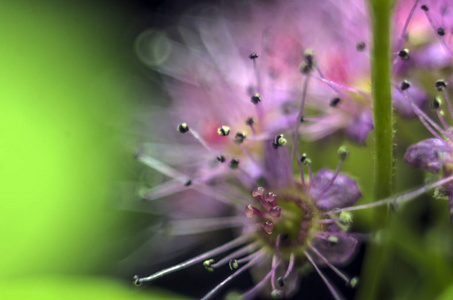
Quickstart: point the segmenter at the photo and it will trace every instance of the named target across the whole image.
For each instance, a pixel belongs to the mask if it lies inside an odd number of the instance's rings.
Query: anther
[[[267,221],[263,223],[263,229],[269,234],[271,234],[273,231],[274,223],[271,221]]]
[[[404,60],[408,60],[409,58],[409,49],[405,48],[405,49],[399,51],[398,54],[399,57]]]
[[[229,262],[229,266],[230,270],[233,270],[238,268],[239,266],[237,259],[231,259]]]
[[[305,154],[304,152],[301,156],[300,160],[303,164],[307,158],[306,152]]]
[[[443,91],[447,86],[447,82],[443,80],[437,80],[435,84],[435,88],[436,87],[438,91]]]
[[[261,98],[259,94],[257,93],[255,94],[251,97],[251,102],[256,105],[257,104],[260,102],[261,102]]]
[[[239,161],[240,163],[239,159],[236,159],[234,158],[230,161],[229,166],[232,169],[237,169],[239,165]]]
[[[366,46],[365,42],[361,41],[362,42],[358,42],[356,45],[356,47],[357,51],[361,52],[361,51],[365,50]]]
[[[339,159],[343,161],[347,159],[348,158],[350,153],[348,149],[344,146],[341,146],[338,150],[337,152]]]
[[[222,163],[224,163],[226,160],[224,156],[222,155],[218,155],[217,158],[218,161]]]
[[[253,60],[258,58],[258,55],[255,53],[251,53],[249,56],[250,59]]]
[[[344,225],[345,225],[349,224],[353,222],[352,218],[352,214],[348,212],[341,212],[339,218],[339,222]]]
[[[400,88],[403,91],[408,89],[411,85],[409,81],[405,80],[401,83]]]
[[[304,61],[300,64],[299,69],[303,74],[307,74],[313,69],[314,65],[314,54],[312,50],[306,50],[304,53]]]
[[[338,243],[339,239],[337,236],[331,235],[328,238],[329,246],[333,247],[334,246]]]
[[[141,279],[138,275],[134,275],[133,277],[133,281],[135,286],[141,286],[142,284]]]
[[[243,142],[246,138],[246,134],[243,132],[239,132],[237,133],[236,133],[235,137],[235,141],[240,144],[240,143],[244,143]]]
[[[251,126],[255,123],[255,120],[253,118],[249,117],[245,119],[245,124]]]
[[[193,183],[192,182],[190,179],[188,180],[184,183],[184,186],[189,186]]]
[[[336,107],[339,103],[341,100],[339,97],[335,97],[337,98],[333,98],[330,102],[329,106],[332,107]]]
[[[352,288],[355,288],[357,285],[359,281],[358,277],[354,277],[349,281],[348,285]]]
[[[305,121],[302,115],[300,118],[300,123],[303,123]]]
[[[271,292],[271,294],[272,298],[277,299],[282,299],[284,296],[283,292],[281,290],[275,289]]]
[[[431,105],[432,109],[436,110],[439,109],[442,103],[440,98],[438,97],[436,97],[436,99],[435,97],[431,103]]]
[[[228,136],[230,132],[230,128],[227,126],[223,126],[219,128],[218,129],[217,131],[220,136]]]
[[[277,149],[278,147],[282,147],[286,145],[287,144],[287,140],[284,138],[283,134],[280,134],[275,137],[273,142],[272,145],[274,149]]]
[[[441,27],[440,26],[437,30],[437,34],[440,36],[444,36],[445,34],[445,30]]]
[[[311,165],[312,162],[310,158],[305,158],[303,162],[304,165]]]
[[[277,282],[280,287],[284,287],[286,283],[286,279],[283,277],[279,277],[277,280]]]
[[[188,132],[189,128],[187,124],[188,123],[182,123],[177,126],[177,131],[181,133],[185,133]]]
[[[209,260],[205,260],[203,263],[203,265],[207,271],[208,270],[209,272],[213,272],[215,270],[211,267],[214,262],[214,259],[207,259]]]
[[[422,5],[420,8],[426,12],[429,10],[428,6],[426,5]]]

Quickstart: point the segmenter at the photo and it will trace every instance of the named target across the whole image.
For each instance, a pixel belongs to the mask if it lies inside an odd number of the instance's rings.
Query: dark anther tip
[[[365,42],[361,41],[362,42],[358,42],[356,45],[356,47],[357,51],[361,52],[361,51],[365,50],[366,46]]]
[[[401,88],[402,91],[407,90],[411,85],[409,81],[405,80],[401,83],[400,89]]]
[[[440,36],[444,36],[445,35],[445,31],[444,28],[441,27],[437,29],[437,34]]]
[[[329,106],[332,107],[336,107],[339,103],[341,100],[339,97],[335,97],[337,98],[333,98],[330,102]]]
[[[253,60],[259,57],[258,56],[256,53],[251,53],[249,56],[250,59]]]
[[[182,133],[186,133],[189,129],[189,127],[188,127],[187,123],[182,123],[178,125],[177,130],[178,132]]]
[[[225,162],[226,159],[225,158],[223,155],[218,155],[217,158],[218,161],[222,163]]]
[[[187,180],[184,184],[184,186],[189,186],[193,183],[192,182],[191,180]]]
[[[428,6],[426,5],[422,5],[420,8],[426,12],[429,10]]]

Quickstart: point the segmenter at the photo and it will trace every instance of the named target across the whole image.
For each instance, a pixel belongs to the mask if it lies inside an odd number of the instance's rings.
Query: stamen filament
[[[443,92],[444,98],[447,104],[450,114],[450,115],[453,120],[453,109],[449,99],[447,91],[444,88]]]
[[[249,235],[242,235],[237,238],[225,244],[207,252],[181,263],[166,269],[162,270],[147,277],[137,279],[138,283],[148,282],[172,273],[189,267],[211,257],[223,253],[240,245],[246,242],[250,237]]]
[[[438,37],[441,43],[447,52],[449,52],[450,55],[453,55],[453,51],[452,50],[447,44],[445,41],[444,37],[437,34],[437,30],[438,30],[435,25],[430,15],[429,11],[424,10],[424,12],[432,28]]]
[[[207,143],[201,136],[199,133],[191,128],[189,128],[189,131],[196,140],[205,148],[209,151],[215,153],[216,153]]]
[[[216,263],[211,265],[211,267],[215,269],[216,268],[220,267],[228,263],[232,259],[236,259],[241,256],[257,249],[259,245],[258,243],[254,243],[239,249],[236,251],[223,258]]]
[[[149,167],[165,175],[177,180],[182,183],[183,183],[187,182],[188,178],[187,176],[181,173],[161,162],[157,160],[150,156],[143,154],[137,154],[136,159],[144,164]]]
[[[304,109],[308,87],[308,84],[310,76],[306,75],[305,75],[302,94],[301,105],[297,118],[296,122],[292,135],[293,140],[290,158],[291,161],[294,156],[295,148],[296,147],[298,143],[299,132],[299,127],[301,123],[301,118],[303,117],[304,113]]]
[[[342,272],[328,261],[316,248],[310,245],[309,246],[310,248],[323,262],[333,271],[348,284],[350,283],[351,279],[347,275]]]
[[[313,266],[328,288],[332,295],[336,300],[340,300],[344,299],[325,276],[324,275],[313,260],[309,254],[305,251],[304,252],[304,253],[307,258]]]
[[[404,25],[396,47],[397,52],[398,51],[401,49],[404,39],[405,38],[408,26],[413,16],[415,10],[418,5],[419,0],[416,0],[414,3],[413,7],[411,9]],[[393,64],[395,64],[400,56],[397,55],[394,60]]]
[[[353,211],[357,210],[370,208],[388,204],[392,204],[396,206],[400,205],[406,202],[411,200],[427,191],[432,189],[436,187],[453,181],[453,176],[450,176],[433,183],[428,184],[422,187],[416,189],[410,192],[404,193],[378,201],[372,203],[360,205],[352,207],[348,207],[340,209],[334,209],[330,211],[321,213],[324,214],[332,214],[349,211]]]
[[[276,265],[266,274],[261,281],[256,284],[253,288],[246,292],[247,293],[242,294],[240,299],[245,300],[254,298],[254,297],[260,290],[264,285],[265,283],[276,269],[279,266],[277,265]]]

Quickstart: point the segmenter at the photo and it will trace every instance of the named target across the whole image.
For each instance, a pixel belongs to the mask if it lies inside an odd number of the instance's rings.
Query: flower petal
[[[356,252],[358,243],[357,239],[350,235],[346,233],[342,232],[332,234],[338,238],[338,242],[334,244],[325,239],[315,238],[312,245],[321,254],[331,263],[335,265],[343,265],[348,263],[352,259]],[[315,255],[314,256],[316,263],[323,265],[325,263]]]
[[[352,205],[361,197],[361,193],[357,185],[356,181],[345,175],[339,174],[329,188],[325,190],[330,184],[335,173],[326,169],[321,169],[313,179],[311,193],[317,207],[322,210],[327,210],[346,207]]]
[[[407,163],[415,167],[423,169],[429,172],[434,174],[438,173],[444,164],[446,157],[451,156],[451,148],[445,141],[435,138],[427,139],[409,147],[406,152],[404,158]]]
[[[360,144],[364,145],[369,132],[374,129],[373,118],[371,112],[367,110],[355,116],[354,120],[351,123],[346,129],[345,131],[348,137],[352,140]]]

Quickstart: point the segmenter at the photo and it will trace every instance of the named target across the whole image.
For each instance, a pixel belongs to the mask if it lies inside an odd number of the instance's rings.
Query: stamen
[[[304,253],[307,258],[313,266],[328,288],[332,295],[336,300],[340,300],[344,299],[330,282],[324,275],[313,260],[309,254],[305,251],[304,252]]]
[[[230,264],[239,265],[238,260],[234,258],[236,258],[248,253],[257,249],[259,245],[258,243],[253,243],[237,250],[234,252],[223,258],[216,263],[211,265],[212,268],[215,269],[220,267],[228,263],[230,263],[231,260],[235,259],[235,261]],[[236,268],[233,269],[237,269],[237,266]],[[230,268],[231,270],[231,265]]]
[[[427,18],[432,28],[436,33],[436,34],[439,38],[442,45],[447,52],[449,52],[450,55],[453,55],[453,51],[452,50],[447,44],[444,37],[445,33],[445,30],[441,27],[436,27],[430,15],[428,7],[426,5],[422,5],[421,8],[424,11]]]
[[[223,155],[218,155],[217,158],[218,161],[222,163],[223,163],[227,160],[226,159]]]
[[[410,11],[402,30],[401,34],[398,41],[396,49],[401,49],[402,45],[407,33],[407,29],[410,22],[413,16],[415,10],[418,4],[419,0],[416,0]]]
[[[443,129],[441,128],[433,121],[420,109],[414,104],[410,95],[407,90],[403,92],[401,92],[401,93],[406,100],[410,103],[413,110],[427,130],[431,132],[434,136],[440,139],[442,139],[442,137],[434,131],[431,127],[431,126],[435,128],[439,133],[445,136],[447,136]],[[399,88],[398,91],[400,91]]]
[[[443,127],[446,131],[449,131],[450,129],[444,117],[444,113],[441,109],[441,104],[442,102],[440,98],[436,97],[436,99],[435,97],[431,103],[430,103],[433,109],[435,110],[438,117]]]
[[[257,135],[256,134],[256,132],[254,126],[255,121],[252,117],[248,117],[247,119],[246,117],[245,123],[249,126],[250,126],[252,133],[253,136]]]
[[[305,75],[303,87],[302,97],[301,102],[301,106],[298,114],[296,123],[292,135],[293,142],[291,152],[290,159],[291,161],[294,155],[295,149],[298,143],[299,131],[299,127],[304,114],[304,109],[308,87],[309,79],[310,77],[307,75]]]
[[[211,298],[223,287],[230,281],[254,265],[263,257],[263,253],[260,253],[260,255],[257,255],[245,265],[240,268],[234,273],[228,277],[219,284],[201,299],[202,300],[207,300]]]
[[[259,282],[251,289],[245,293],[241,295],[240,299],[243,300],[252,299],[261,289],[269,278],[275,271],[278,266],[278,264],[276,264],[263,278],[260,282]]]
[[[174,169],[159,161],[150,156],[143,154],[139,153],[136,155],[136,159],[147,166],[157,171],[178,181],[184,184],[187,182],[188,178],[183,174]]]
[[[282,287],[286,284],[286,280],[291,272],[295,264],[295,256],[293,252],[291,252],[290,256],[290,260],[286,272],[282,278],[281,276],[278,280],[280,287]]]
[[[141,278],[136,275],[134,277],[136,284],[140,284],[144,282],[148,282],[172,273],[189,267],[213,256],[218,255],[229,250],[234,248],[246,242],[251,236],[246,235],[242,235],[237,238],[225,244],[207,252],[188,260],[184,262],[163,270],[146,277]]]
[[[330,268],[333,271],[341,278],[345,281],[346,284],[352,287],[353,287],[351,284],[351,278],[349,278],[349,276],[342,272],[332,264],[328,261],[328,259],[323,256],[316,248],[310,245],[309,244],[310,249]],[[357,282],[357,278],[353,284],[355,286]]]
[[[205,148],[206,148],[208,151],[216,153],[215,152],[207,143],[201,136],[199,133],[192,129],[189,129],[187,126],[187,131],[189,131],[196,140]],[[179,127],[178,130],[179,132]],[[185,124],[184,122],[183,124]]]
[[[370,208],[379,206],[384,205],[391,204],[396,207],[409,201],[414,199],[418,196],[438,186],[440,186],[453,181],[453,175],[440,180],[434,183],[431,183],[421,187],[409,192],[401,194],[368,204],[359,205],[352,207],[341,208],[341,209],[337,208],[330,211],[324,212],[320,214],[333,214],[342,212],[351,211]]]
[[[255,53],[253,53],[249,55],[249,57],[253,62],[254,71],[256,79],[257,85],[257,92],[260,93],[261,91],[261,82],[257,66],[256,60],[258,57],[259,56]],[[255,104],[257,104],[256,102]]]
[[[328,184],[317,197],[319,198],[320,197],[332,186],[339,173],[342,166],[343,161],[344,161],[348,158],[349,154],[349,152],[347,148],[343,146],[339,148],[337,153],[340,160],[336,170],[331,180]]]

